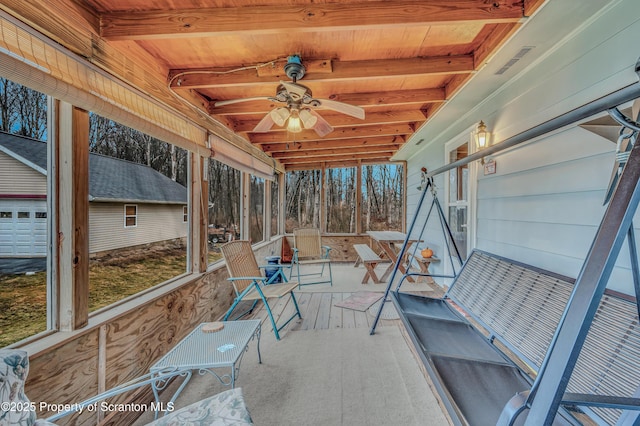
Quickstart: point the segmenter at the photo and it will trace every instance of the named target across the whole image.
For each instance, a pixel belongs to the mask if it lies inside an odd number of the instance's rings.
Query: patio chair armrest
[[[52,422],[82,410],[89,406],[96,404],[104,400],[136,389],[146,385],[150,385],[159,380],[168,380],[185,373],[179,370],[173,370],[171,371],[157,373],[149,373],[131,380],[106,391],[76,404],[71,404],[69,409],[59,412],[45,419],[45,421],[41,421],[40,425],[56,424]]]
[[[233,277],[227,278],[228,281],[232,281],[245,280],[252,280],[257,282],[261,282],[265,280],[265,277],[261,276],[257,277],[252,277],[249,276],[245,277]]]
[[[328,246],[321,246],[321,247],[324,251],[323,257],[326,258],[328,258],[329,257],[329,253],[332,248]]]

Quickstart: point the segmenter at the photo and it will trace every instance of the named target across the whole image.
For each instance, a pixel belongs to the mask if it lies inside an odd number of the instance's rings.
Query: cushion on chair
[[[253,423],[245,404],[241,388],[235,388],[223,392],[195,403],[176,411],[169,413],[165,416],[149,424],[155,426],[201,425],[201,426],[252,425]]]
[[[24,392],[24,387],[29,368],[29,363],[27,351],[12,349],[4,349],[0,351],[0,402],[10,402],[9,407],[5,407],[5,404],[0,405],[0,426],[11,425],[33,425],[36,419],[35,411],[31,410],[31,404]]]

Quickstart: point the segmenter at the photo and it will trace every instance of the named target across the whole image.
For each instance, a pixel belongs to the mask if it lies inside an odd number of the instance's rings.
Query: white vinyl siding
[[[573,277],[577,275],[592,241],[605,209],[603,203],[606,189],[613,165],[615,145],[607,140],[578,127],[574,127],[531,144],[495,157],[498,173],[484,177],[481,171],[478,177],[477,247],[530,263],[534,258],[538,266]]]
[[[30,167],[5,154],[6,153],[0,152],[0,194],[11,195],[46,195],[47,191],[47,185],[46,176]]]
[[[123,227],[123,218],[124,204],[118,203],[95,203],[90,203],[89,215],[90,237],[90,253],[98,252],[186,237],[187,233],[187,225],[183,221],[183,205],[137,204],[137,227],[127,228]]]

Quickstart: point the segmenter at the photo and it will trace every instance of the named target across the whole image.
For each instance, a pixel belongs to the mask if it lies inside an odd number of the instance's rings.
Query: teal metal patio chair
[[[314,284],[329,283],[332,287],[332,278],[331,263],[329,255],[331,248],[327,246],[322,246],[320,231],[316,228],[297,228],[293,230],[294,242],[293,253],[290,274],[290,279],[293,275],[295,269],[299,286]],[[300,266],[306,266],[308,265],[321,266],[320,272],[301,273]],[[319,281],[307,282],[302,282],[301,278],[305,276],[318,276]],[[324,277],[325,267],[328,271],[328,278]]]
[[[238,315],[237,319],[253,311],[258,301],[262,300],[272,325],[276,339],[280,340],[279,331],[296,317],[301,318],[299,308],[293,290],[298,286],[298,282],[286,282],[272,285],[262,273],[258,265],[249,241],[237,240],[225,244],[220,247],[230,276],[229,280],[233,283],[236,296],[232,305],[223,318],[224,322],[228,319],[241,301],[252,301],[251,307],[246,311]],[[271,298],[280,298],[289,295],[295,307],[295,313],[278,326],[268,301]],[[275,266],[270,264],[263,266],[271,268]],[[275,276],[282,273],[270,277],[272,282]]]

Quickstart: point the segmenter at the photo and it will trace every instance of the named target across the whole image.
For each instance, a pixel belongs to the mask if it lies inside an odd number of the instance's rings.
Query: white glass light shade
[[[292,110],[288,121],[287,130],[292,133],[298,133],[302,131],[302,125],[299,114],[297,110]]]
[[[310,129],[314,127],[318,120],[316,116],[312,114],[310,110],[307,108],[300,110],[299,116],[303,124],[305,129]]]
[[[280,107],[275,109],[270,112],[271,117],[276,125],[281,126],[279,127],[284,126],[285,123],[290,114],[289,109],[284,107]]]
[[[488,146],[490,137],[490,133],[487,131],[486,126],[481,120],[475,133],[476,147],[479,150],[486,148]]]

